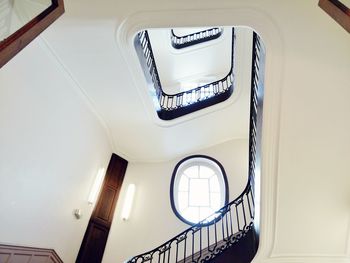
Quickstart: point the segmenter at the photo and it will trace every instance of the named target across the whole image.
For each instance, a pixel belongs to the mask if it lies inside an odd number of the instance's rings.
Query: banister
[[[147,30],[142,31],[138,33],[135,39],[135,48],[139,58],[147,81],[150,86],[152,87],[155,99],[156,97],[155,106],[159,118],[163,120],[170,120],[193,112],[216,104],[226,100],[230,97],[234,90],[234,51],[235,47],[234,43],[235,37],[234,28],[232,28],[232,38],[231,65],[229,73],[224,77],[216,81],[203,85],[197,87],[188,91],[185,91],[174,94],[169,94],[164,91],[162,87],[153,52],[150,39]]]
[[[183,36],[177,36],[172,28],[171,33],[171,43],[174,48],[179,49],[195,45],[202,43],[219,38],[222,34],[224,29],[216,27],[215,28],[211,28]]]
[[[179,262],[183,263],[192,262],[196,263],[203,262],[207,262],[214,258],[233,245],[237,243],[250,231],[254,229],[255,207],[255,170],[260,168],[259,159],[260,154],[262,98],[259,94],[263,92],[263,86],[261,74],[263,74],[262,67],[264,52],[261,46],[260,37],[255,33],[253,33],[252,77],[251,88],[250,120],[249,137],[249,156],[248,181],[242,193],[232,201],[210,216],[202,220],[198,223],[190,227],[161,245],[145,253],[140,254],[130,259],[125,263],[158,262]],[[257,244],[255,244],[255,254],[257,249]]]

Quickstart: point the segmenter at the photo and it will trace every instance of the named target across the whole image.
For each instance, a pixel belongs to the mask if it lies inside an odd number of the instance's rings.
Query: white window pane
[[[217,175],[216,175],[210,178],[210,191],[213,192],[220,192],[221,188],[220,190],[220,186]]]
[[[209,184],[207,179],[192,179],[190,180],[189,199],[189,205],[192,206],[210,206],[209,199]]]
[[[183,210],[188,207],[188,192],[178,192],[178,206],[179,210]]]
[[[191,222],[199,222],[199,208],[197,207],[190,207],[186,209],[182,212],[182,216],[187,220]]]
[[[213,221],[213,220],[221,215],[220,213],[214,213],[216,214],[212,213],[209,217],[207,217],[205,222],[209,222]]]
[[[179,186],[178,190],[181,191],[188,191],[188,187],[189,181],[188,177],[186,175],[182,175],[180,179]]]
[[[221,197],[220,193],[212,193],[210,194],[211,202],[211,207],[216,211],[222,207],[223,205],[222,200],[221,202]]]
[[[192,166],[188,168],[183,172],[190,178],[198,178],[199,176],[198,171],[198,169],[199,171],[198,166]]]
[[[209,159],[201,160],[201,157],[196,157],[191,160],[184,160],[189,162],[180,167],[176,173],[173,187],[173,198],[177,212],[188,221],[193,223],[197,223],[201,220],[208,218],[214,219],[217,215],[212,215],[224,205],[225,197],[225,181],[219,165],[218,165],[213,161]]]
[[[212,169],[206,166],[200,166],[200,178],[211,178],[209,177],[213,176],[214,172]]]
[[[214,211],[212,208],[208,207],[200,207],[199,210],[200,208],[199,212],[200,210],[200,220],[203,220],[208,217],[215,212]]]

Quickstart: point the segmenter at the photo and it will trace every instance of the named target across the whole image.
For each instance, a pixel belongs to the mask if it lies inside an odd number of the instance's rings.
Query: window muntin
[[[200,155],[196,155],[185,158],[177,164],[174,170],[171,185],[171,205],[176,215],[183,221],[189,224],[195,224],[213,214],[227,203],[228,199],[228,193],[227,180],[224,169],[220,163],[211,157]]]

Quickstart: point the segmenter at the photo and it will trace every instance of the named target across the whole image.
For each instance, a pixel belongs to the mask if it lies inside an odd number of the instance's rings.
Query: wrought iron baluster
[[[242,196],[242,203],[241,203],[243,215],[244,221],[244,225],[243,230],[246,229],[247,223],[246,215],[245,211],[244,200],[244,196]]]
[[[240,224],[239,216],[237,206],[237,204],[235,204],[235,206],[237,221],[238,231],[241,231]]]
[[[200,89],[196,88],[198,89],[195,89],[195,95],[196,93],[195,97],[195,100],[198,101],[200,100]]]
[[[194,242],[195,244],[194,240],[195,242],[194,237],[195,232],[193,230],[192,232],[192,248],[191,246],[192,252],[192,257],[191,255],[192,259],[192,262],[194,262],[194,245],[195,247]]]
[[[202,227],[200,227],[199,230],[199,256],[198,261],[202,256]]]
[[[248,205],[250,218],[253,218],[253,216],[250,202],[249,197],[249,193],[251,192],[251,188],[249,188],[249,192],[248,192],[245,194],[247,199],[247,203]]]
[[[231,207],[230,205],[229,210],[230,223],[231,235],[235,234],[234,233],[233,231],[234,231],[232,219],[232,215],[231,211],[232,213]]]
[[[186,256],[186,252],[187,248],[186,244],[187,246],[187,236],[186,234],[184,241],[184,258],[183,256],[185,262]]]
[[[224,81],[225,82],[225,86],[224,91],[226,91],[227,90],[229,86],[228,80],[226,77]]]
[[[224,220],[223,219],[224,215],[222,213],[220,216],[221,226],[222,236],[222,240],[225,240],[225,233]]]
[[[169,244],[168,253],[168,258],[167,263],[171,262],[170,261],[171,249],[171,244]]]
[[[255,203],[253,193],[251,190],[251,194],[253,207],[255,207]]]
[[[229,231],[228,218],[227,219],[228,215],[227,210],[225,213],[226,228],[226,232],[227,236],[226,236],[228,239],[229,235]]]
[[[208,225],[206,226],[207,230],[207,246],[209,249],[210,243],[210,226]]]
[[[212,248],[211,252],[215,251],[216,246],[218,241],[217,238],[217,222],[215,219],[214,226],[214,241],[213,245],[214,244]]]
[[[179,241],[176,241],[176,247],[175,258],[175,262],[177,263],[178,261],[178,255],[179,249],[178,244],[179,246]]]

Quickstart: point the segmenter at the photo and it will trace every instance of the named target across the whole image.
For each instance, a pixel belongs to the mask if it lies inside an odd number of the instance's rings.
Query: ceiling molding
[[[350,257],[345,256],[329,255],[305,255],[305,256],[294,254],[296,255],[289,255],[274,257],[269,258],[261,261],[255,259],[251,262],[254,263],[258,262],[262,263],[331,263],[347,263],[350,261]]]

